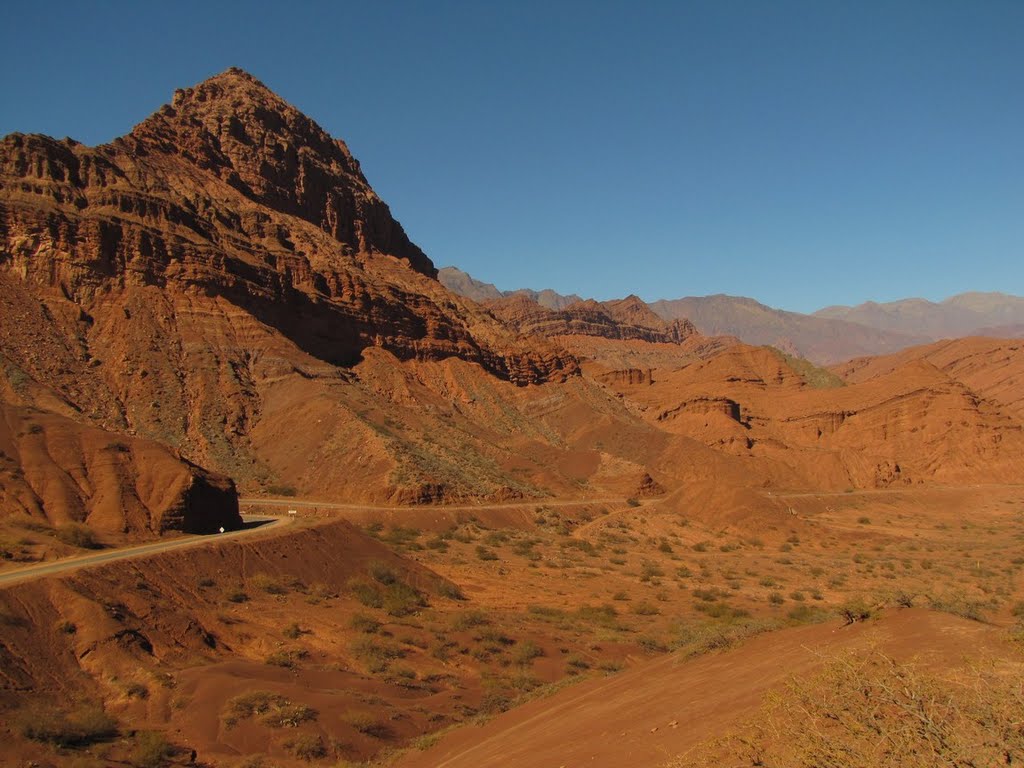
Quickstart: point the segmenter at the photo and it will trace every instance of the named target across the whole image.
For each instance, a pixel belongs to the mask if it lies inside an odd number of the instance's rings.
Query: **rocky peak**
[[[551,310],[541,306],[524,295],[519,294],[484,303],[493,315],[521,333],[534,334],[546,337],[564,335],[595,336],[613,339],[642,341],[660,343],[679,343],[698,332],[688,320],[663,321],[637,296],[603,303],[590,299],[575,302],[561,310]]]
[[[193,87],[177,90],[172,101],[134,128],[130,135],[113,145],[145,156],[153,153],[181,156],[207,172],[212,172],[254,202],[313,223],[345,245],[350,253],[387,253],[405,260],[416,270],[434,278],[438,272],[428,257],[409,239],[384,202],[373,191],[345,143],[328,135],[317,123],[283,100],[257,79],[239,68],[232,68]]]
[[[631,324],[653,328],[659,328],[664,327],[665,323],[646,303],[637,296],[632,294],[622,299],[603,302],[604,309],[615,318]]]

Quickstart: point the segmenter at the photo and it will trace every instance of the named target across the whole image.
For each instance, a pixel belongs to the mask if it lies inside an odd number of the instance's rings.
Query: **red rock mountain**
[[[274,411],[286,398],[270,397],[267,389],[286,379],[300,382],[289,390],[334,389],[355,381],[351,367],[383,350],[397,360],[470,362],[514,386],[567,378],[579,372],[572,356],[540,339],[525,340],[473,303],[454,297],[435,281],[433,264],[409,239],[367,183],[347,148],[243,71],[231,70],[176,94],[174,100],[121,139],[95,149],[42,136],[10,135],[0,143],[0,299],[21,322],[8,324],[0,349],[13,402],[36,404],[111,429],[141,434],[181,449],[190,459],[250,482],[271,481],[289,471],[260,455],[263,440],[278,451],[281,434],[304,428],[302,418]],[[334,414],[377,443],[371,454],[393,455],[391,436],[365,424],[372,409],[359,405],[356,419]]]
[[[492,284],[477,280],[467,273],[457,268],[449,266],[438,269],[438,280],[452,292],[479,302],[484,302],[503,298],[524,297],[548,309],[558,311],[583,300],[579,295],[562,295],[550,289],[537,290],[527,289],[519,289],[508,291],[501,291]]]
[[[522,294],[481,304],[453,294],[437,281],[432,263],[410,240],[369,186],[348,149],[245,72],[230,70],[186,91],[122,138],[96,149],[39,136],[9,135],[0,145],[0,389],[13,408],[35,408],[81,425],[159,442],[189,461],[235,478],[242,488],[335,499],[414,502],[650,492],[711,484],[830,489],[901,482],[966,481],[992,471],[1005,478],[1021,477],[1022,435],[1018,415],[962,382],[911,359],[887,376],[826,390],[837,378],[798,360],[725,337],[702,337],[686,319],[664,320],[636,297],[546,309]]]
[[[697,332],[686,319],[667,322],[658,317],[642,300],[633,295],[621,300],[601,303],[591,300],[576,302],[560,310],[547,309],[525,295],[514,296],[485,302],[485,306],[498,318],[521,333],[547,337],[571,335],[596,336],[612,339],[670,343],[680,343]]]

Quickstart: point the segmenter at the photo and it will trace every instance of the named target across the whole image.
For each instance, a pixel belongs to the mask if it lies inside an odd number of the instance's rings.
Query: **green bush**
[[[355,578],[348,581],[347,586],[349,590],[358,601],[366,607],[379,609],[383,607],[383,600],[381,592],[377,586],[364,579],[359,578]]]
[[[286,497],[293,497],[297,495],[297,490],[294,486],[288,485],[269,485],[267,488],[268,493],[273,496]]]
[[[249,600],[249,597],[246,592],[239,588],[235,588],[228,591],[225,598],[230,602],[235,603],[243,603]]]
[[[399,581],[390,585],[385,589],[382,602],[382,606],[389,615],[399,617],[411,615],[428,604],[420,593],[405,583]]]
[[[634,614],[644,616],[658,615],[660,611],[657,607],[645,601],[633,605],[632,610]]]
[[[456,631],[463,631],[471,628],[485,626],[490,624],[490,620],[486,613],[480,610],[470,610],[457,614],[452,621],[452,629]]]
[[[372,714],[365,712],[350,711],[345,715],[343,719],[358,732],[367,735],[377,738],[384,739],[391,735],[391,728],[385,723],[383,723]]]
[[[282,650],[274,651],[266,657],[265,663],[269,665],[282,667],[291,669],[296,667],[299,661],[307,657],[309,653],[304,650],[298,649],[296,650]]]
[[[838,608],[839,614],[843,617],[847,624],[852,624],[858,621],[865,621],[873,616],[874,610],[863,598],[855,598],[846,602]]]
[[[285,581],[278,577],[265,573],[257,573],[251,577],[250,582],[255,588],[268,594],[277,595],[284,595],[288,593],[289,589]]]
[[[227,727],[231,727],[241,720],[258,717],[260,721],[271,727],[296,727],[302,723],[315,720],[319,713],[314,709],[302,704],[294,703],[282,695],[270,691],[258,690],[242,694],[229,700],[222,714],[222,719]]]

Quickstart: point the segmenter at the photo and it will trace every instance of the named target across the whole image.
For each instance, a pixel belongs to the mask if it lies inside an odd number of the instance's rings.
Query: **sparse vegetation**
[[[57,529],[56,534],[57,538],[63,543],[77,548],[94,550],[102,548],[103,544],[98,540],[92,529],[85,525],[78,523],[70,523]]]
[[[838,376],[823,368],[817,366],[803,358],[790,355],[774,347],[765,347],[774,354],[780,361],[784,363],[810,387],[817,389],[828,389],[844,387],[846,383]]]
[[[84,747],[113,738],[117,733],[116,721],[104,712],[102,708],[93,704],[84,704],[70,711],[43,705],[36,705],[21,713],[19,720],[21,734],[28,739],[66,748],[75,748]]]
[[[273,484],[265,487],[269,495],[281,497],[293,497],[297,495],[297,490],[294,486],[282,484]]]
[[[293,668],[297,666],[299,662],[308,656],[308,652],[303,649],[281,649],[273,652],[266,657],[265,663],[272,666],[276,666],[288,668]]]
[[[256,718],[270,727],[291,728],[316,719],[318,714],[315,710],[305,705],[294,703],[282,695],[263,690],[256,690],[235,697],[226,704],[221,717],[227,727],[231,727],[241,720]]]
[[[326,744],[321,736],[313,734],[304,734],[288,742],[288,746],[292,753],[298,758],[307,761],[319,760],[328,756],[328,749]]]
[[[1011,765],[1024,760],[1024,735],[1019,716],[1024,710],[1024,692],[1015,676],[988,664],[940,677],[922,672],[911,664],[901,664],[878,651],[860,655],[851,653],[835,657],[815,677],[792,679],[783,693],[769,696],[761,714],[741,732],[699,751],[705,756],[700,765],[723,765],[723,753],[741,755],[749,765],[784,765],[796,768],[873,768],[884,765],[916,768]],[[689,758],[672,766],[695,765],[695,761]]]
[[[163,734],[153,731],[143,731],[135,734],[135,745],[131,754],[132,765],[138,768],[162,768],[174,754],[174,747]]]

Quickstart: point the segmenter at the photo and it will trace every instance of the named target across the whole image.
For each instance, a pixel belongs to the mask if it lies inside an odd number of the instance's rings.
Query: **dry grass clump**
[[[131,765],[135,768],[162,768],[175,753],[175,748],[166,738],[163,734],[153,731],[141,731],[136,734],[134,747],[131,754]]]
[[[97,705],[83,704],[68,712],[57,708],[40,705],[33,706],[22,712],[19,720],[21,735],[31,740],[50,744],[58,747],[71,748],[85,747],[114,737],[117,733],[117,722]]]
[[[401,580],[391,568],[374,562],[368,569],[370,579],[355,577],[347,583],[348,589],[356,599],[366,607],[385,610],[390,616],[401,617],[415,613],[428,605],[426,598],[417,590]]]
[[[678,650],[686,658],[692,658],[716,651],[730,648],[756,635],[781,627],[780,621],[755,619],[736,613],[717,620],[680,626],[676,630],[676,638],[672,646],[674,650]]]
[[[853,652],[832,658],[816,677],[792,679],[781,693],[769,694],[758,718],[739,733],[700,748],[701,758],[679,757],[670,767],[722,765],[726,755],[743,758],[743,764],[773,768],[874,768],[878,766],[970,768],[976,766],[1015,765],[1024,760],[1024,678],[1008,664],[983,663],[960,672],[941,675],[927,673],[875,650],[858,654]]]
[[[316,710],[305,705],[294,703],[282,695],[264,690],[255,690],[235,697],[228,701],[222,714],[222,719],[227,727],[231,727],[243,719],[257,718],[263,723],[272,727],[295,727],[304,722],[315,720],[318,715]]]
[[[308,762],[315,760],[319,760],[327,757],[329,753],[328,746],[320,735],[312,734],[304,734],[286,743],[286,747],[298,758]]]
[[[98,549],[103,548],[103,544],[97,539],[95,534],[92,529],[85,525],[77,523],[70,523],[57,529],[56,534],[57,538],[63,543],[77,548],[86,549]]]

